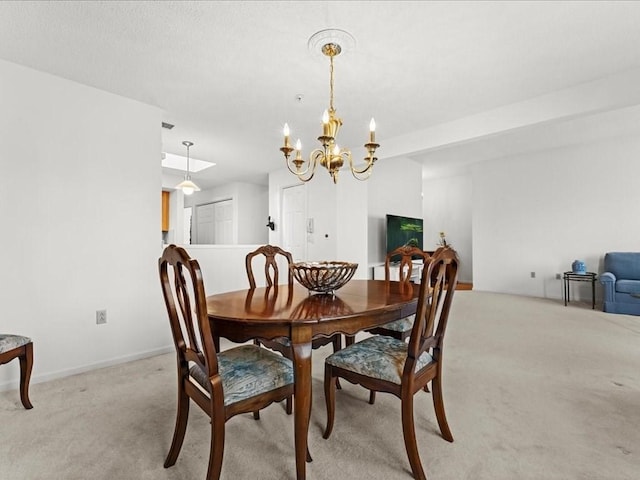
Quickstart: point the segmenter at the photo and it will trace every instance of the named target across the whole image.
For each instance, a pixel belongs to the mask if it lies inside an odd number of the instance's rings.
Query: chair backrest
[[[425,264],[431,256],[426,252],[417,247],[409,246],[401,246],[387,254],[385,262],[385,279],[390,280],[390,267],[391,263],[395,258],[400,257],[399,268],[399,281],[404,284],[410,283],[413,269],[413,259],[418,258]]]
[[[418,304],[415,318],[408,346],[408,356],[402,376],[415,374],[415,362],[423,352],[433,349],[432,354],[435,361],[440,360],[445,333],[453,297],[456,289],[459,259],[456,251],[448,247],[440,247],[434,253],[422,274]]]
[[[253,271],[252,265],[254,257],[260,255],[264,256],[264,267],[266,283],[268,287],[279,284],[278,256],[286,260],[287,264],[287,271],[288,285],[293,285],[293,275],[289,267],[293,263],[293,259],[291,253],[284,250],[277,246],[265,245],[258,248],[254,251],[247,254],[245,261],[247,274],[251,290],[257,287]]]
[[[169,245],[164,251],[162,256],[159,260],[159,271],[162,290],[168,314],[174,341],[180,363],[186,368],[188,362],[193,362],[200,366],[210,377],[218,374],[217,358],[210,324],[207,313],[206,298],[201,270],[196,259],[191,259],[188,253],[182,248],[175,245]]]

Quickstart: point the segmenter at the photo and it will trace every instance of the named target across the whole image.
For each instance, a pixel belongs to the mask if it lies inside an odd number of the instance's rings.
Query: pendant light
[[[190,147],[194,145],[193,142],[187,141],[183,141],[182,143],[187,149],[187,168],[186,173],[182,182],[175,187],[183,190],[184,195],[191,195],[196,191],[200,191],[200,189],[191,179],[189,168],[190,153],[189,151]]]

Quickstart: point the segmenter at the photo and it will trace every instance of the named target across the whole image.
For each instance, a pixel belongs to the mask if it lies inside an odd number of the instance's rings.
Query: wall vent
[[[173,128],[175,127],[173,126],[175,125],[164,122],[162,122],[162,128],[169,129],[169,130]]]

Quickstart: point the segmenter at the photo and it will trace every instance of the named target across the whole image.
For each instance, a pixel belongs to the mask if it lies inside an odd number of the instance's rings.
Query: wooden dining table
[[[352,335],[363,330],[411,315],[416,311],[419,285],[403,285],[398,282],[379,280],[352,280],[333,294],[313,294],[299,284],[267,287],[235,291],[207,296],[208,314],[214,336],[241,343],[257,338],[272,339],[285,336],[290,339],[292,347],[295,385],[294,394],[294,433],[297,480],[305,480],[308,448],[307,441],[311,409],[312,387],[311,367],[312,339],[319,336],[331,336],[337,333]]]

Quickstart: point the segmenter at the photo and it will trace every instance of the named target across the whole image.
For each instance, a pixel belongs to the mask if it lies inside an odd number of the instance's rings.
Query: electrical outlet
[[[561,278],[561,274],[559,273],[557,273],[555,278],[558,280],[562,279]]]
[[[533,270],[530,274],[531,278],[536,278],[536,272],[534,271]]]
[[[107,323],[107,310],[97,310],[96,313],[96,324],[98,325]]]

